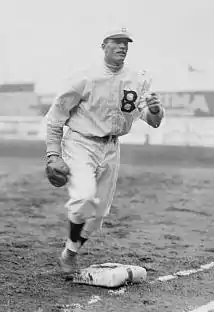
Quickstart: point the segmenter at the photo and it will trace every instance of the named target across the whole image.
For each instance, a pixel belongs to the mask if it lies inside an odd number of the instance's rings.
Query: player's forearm
[[[50,109],[46,117],[47,118],[46,139],[46,152],[47,156],[52,155],[61,155],[61,143],[63,135],[63,128],[66,122],[69,117],[69,111],[68,109],[64,110],[60,107],[55,104],[57,103],[54,103]]]
[[[65,126],[66,122],[70,117],[70,113],[72,109],[78,104],[79,100],[79,95],[74,92],[70,91],[69,92],[65,92],[56,98],[46,116],[47,120],[46,144],[46,152],[47,156],[52,155],[61,155],[61,143],[63,135],[63,127]]]
[[[47,124],[46,144],[46,155],[48,156],[53,155],[57,155],[61,156],[61,143],[63,135],[63,126],[59,125],[49,124]]]

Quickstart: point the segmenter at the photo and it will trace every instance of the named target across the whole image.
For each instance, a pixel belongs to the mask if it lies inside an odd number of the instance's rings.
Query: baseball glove
[[[60,156],[49,156],[48,159],[46,167],[46,174],[48,179],[50,183],[56,187],[61,187],[65,185],[68,181],[68,176],[69,178],[70,173],[69,169],[67,165]]]

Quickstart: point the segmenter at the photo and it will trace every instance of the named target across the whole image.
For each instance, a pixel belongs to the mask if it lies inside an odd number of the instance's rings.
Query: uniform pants
[[[109,213],[115,191],[118,174],[120,158],[120,152],[119,141],[117,138],[114,142],[112,139],[106,142],[99,138],[89,138],[84,136],[77,132],[68,129],[63,139],[62,144],[63,158],[69,167],[71,174],[68,184],[69,199],[65,206],[68,210],[68,217],[71,222],[79,224],[85,223],[84,224],[81,234],[82,237],[87,238],[95,231],[102,227],[103,218]]]

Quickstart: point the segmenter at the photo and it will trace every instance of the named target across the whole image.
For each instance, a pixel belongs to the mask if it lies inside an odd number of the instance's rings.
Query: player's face
[[[128,48],[128,40],[126,39],[121,39],[117,38],[119,39],[110,39],[105,43],[102,45],[105,55],[105,59],[107,63],[112,64],[122,64],[127,54]]]

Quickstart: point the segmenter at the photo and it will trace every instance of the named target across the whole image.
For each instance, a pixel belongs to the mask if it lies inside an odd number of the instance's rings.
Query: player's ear
[[[102,43],[101,46],[102,50],[105,50],[107,44],[109,40],[105,38]]]

